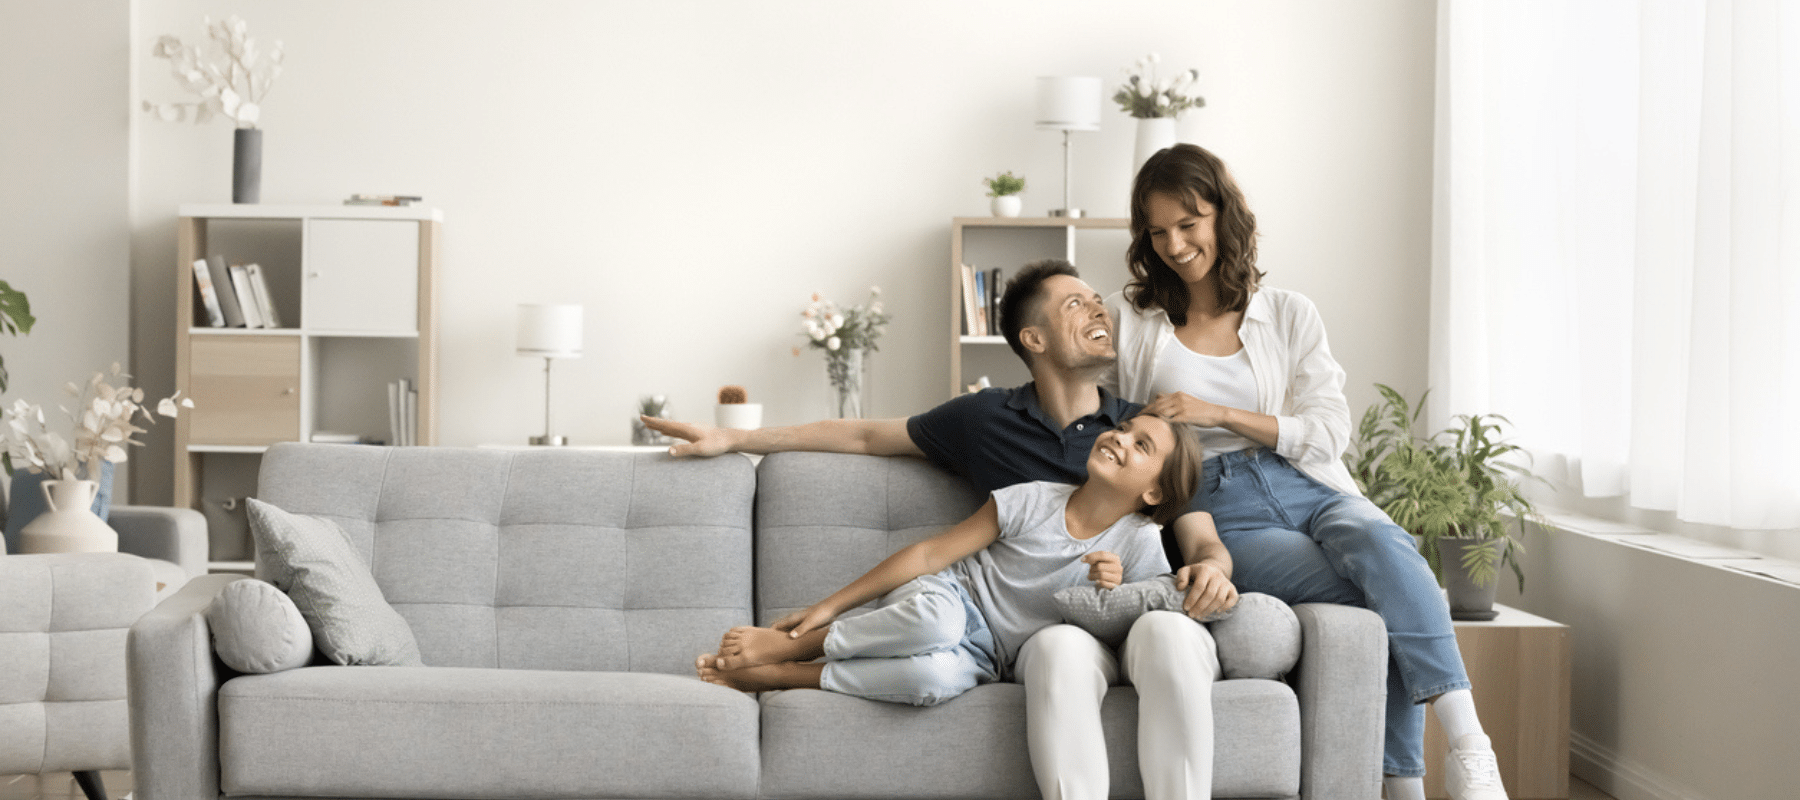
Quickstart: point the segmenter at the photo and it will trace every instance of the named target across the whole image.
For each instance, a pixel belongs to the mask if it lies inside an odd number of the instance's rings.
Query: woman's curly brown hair
[[[1218,250],[1214,263],[1220,306],[1225,311],[1244,311],[1264,274],[1257,269],[1256,221],[1242,193],[1221,159],[1198,145],[1183,143],[1159,151],[1147,160],[1134,180],[1131,196],[1130,245],[1126,256],[1132,277],[1123,294],[1136,309],[1162,308],[1177,327],[1186,324],[1190,300],[1185,282],[1156,253],[1149,234],[1148,203],[1152,194],[1164,194],[1181,199],[1190,213],[1199,214],[1198,200],[1203,200],[1215,209],[1214,229]]]

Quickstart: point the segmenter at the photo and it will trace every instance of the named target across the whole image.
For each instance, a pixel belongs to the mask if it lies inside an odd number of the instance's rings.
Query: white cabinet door
[[[318,219],[307,222],[304,261],[303,327],[312,331],[378,332],[416,332],[418,324],[419,224],[413,221],[387,220]]]

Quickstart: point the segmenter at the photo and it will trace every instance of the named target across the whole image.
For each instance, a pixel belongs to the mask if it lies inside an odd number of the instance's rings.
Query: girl
[[[1143,411],[1197,426],[1205,446],[1204,485],[1221,539],[1231,554],[1238,591],[1269,593],[1289,603],[1330,602],[1367,607],[1381,615],[1391,636],[1385,753],[1386,797],[1422,799],[1424,707],[1430,701],[1451,744],[1444,779],[1449,796],[1458,800],[1505,800],[1492,750],[1479,722],[1445,600],[1411,537],[1358,492],[1341,458],[1349,439],[1350,418],[1343,390],[1345,374],[1330,353],[1320,315],[1308,298],[1293,292],[1260,286],[1254,216],[1222,161],[1201,147],[1182,143],[1148,158],[1133,184],[1128,260],[1133,280],[1107,303],[1117,323],[1117,386],[1123,399],[1149,402]]]
[[[1054,591],[1090,580],[1104,588],[1152,577],[1169,570],[1158,527],[1185,512],[1197,485],[1200,450],[1192,432],[1161,417],[1140,414],[1097,438],[1087,460],[1088,480],[1080,486],[1036,481],[998,489],[972,517],[933,537],[899,550],[860,578],[815,605],[781,618],[771,628],[737,627],[725,634],[718,653],[699,656],[696,663],[701,679],[745,691],[816,687],[882,701],[934,706],[983,683],[1007,679],[1022,644],[1037,630],[1062,621],[1053,601]],[[878,597],[881,604],[869,613],[838,619],[841,614]]]

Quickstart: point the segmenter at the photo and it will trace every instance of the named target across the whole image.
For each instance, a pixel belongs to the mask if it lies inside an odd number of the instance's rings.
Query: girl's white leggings
[[[1101,703],[1109,686],[1118,680],[1122,660],[1126,680],[1136,688],[1139,698],[1137,754],[1147,800],[1203,800],[1211,795],[1213,759],[1212,685],[1220,671],[1215,643],[1206,628],[1183,614],[1153,610],[1134,623],[1119,658],[1088,633],[1072,625],[1054,625],[1033,635],[1022,647],[1014,674],[1027,691],[1028,749],[1043,800],[1107,800],[1109,787],[1107,749],[1101,726]]]

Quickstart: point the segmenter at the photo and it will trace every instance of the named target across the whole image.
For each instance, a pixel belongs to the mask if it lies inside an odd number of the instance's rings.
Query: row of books
[[[1000,335],[999,304],[1003,293],[1000,269],[981,270],[962,263],[962,293],[964,309],[964,334],[981,336]]]
[[[261,267],[257,263],[227,265],[222,256],[212,255],[193,263],[196,288],[210,327],[278,328],[282,325]]]
[[[422,200],[422,196],[369,194],[354,194],[344,201],[344,205],[385,206],[409,206]]]
[[[412,446],[416,445],[418,392],[416,385],[409,379],[403,378],[388,384],[390,429],[390,442],[398,446]]]

